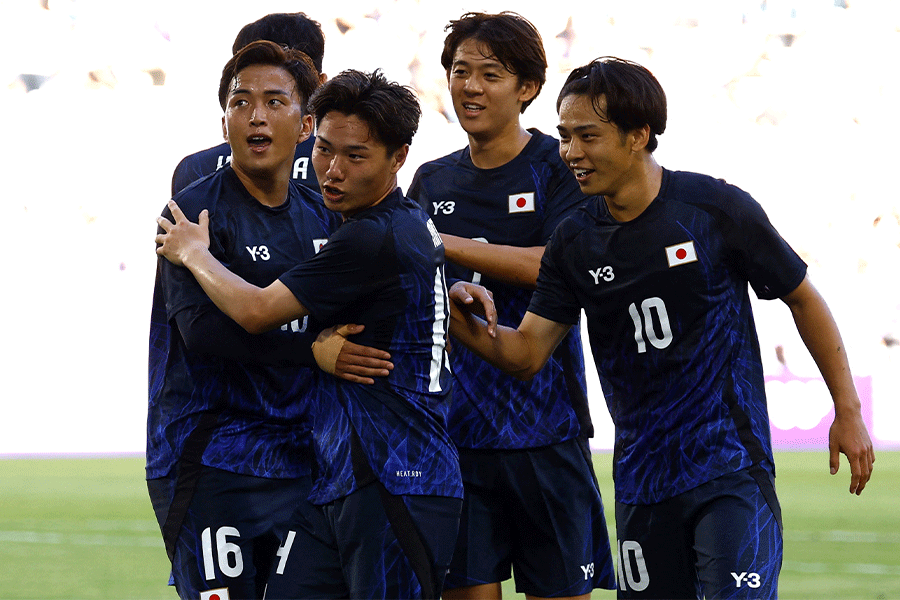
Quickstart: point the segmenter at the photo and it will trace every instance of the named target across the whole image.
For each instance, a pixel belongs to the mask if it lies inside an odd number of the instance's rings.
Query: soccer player
[[[170,203],[174,224],[160,217],[159,254],[189,269],[219,308],[250,332],[265,332],[288,320],[312,316],[324,324],[366,323],[360,339],[390,353],[394,367],[390,375],[368,386],[324,376],[318,384],[313,430],[319,471],[310,500],[322,507],[318,519],[300,518],[287,534],[266,598],[438,598],[456,539],[462,494],[457,452],[445,429],[451,379],[446,352],[446,328],[449,318],[441,238],[425,213],[397,189],[397,173],[403,165],[421,112],[413,91],[384,79],[383,74],[345,71],[322,86],[308,103],[319,132],[312,158],[327,208],[342,214],[344,221],[318,254],[293,268],[268,286],[258,287],[229,271],[207,248],[208,215],[201,213],[198,225],[186,219],[174,202]]]
[[[452,335],[505,371],[526,378],[539,371],[585,309],[590,344],[616,430],[614,461],[620,598],[775,598],[782,559],[782,523],[777,499],[763,373],[747,284],[763,299],[779,298],[786,304],[832,395],[836,412],[829,441],[831,474],[839,470],[839,452],[847,455],[851,472],[850,493],[861,494],[872,473],[874,454],[839,332],[826,304],[806,275],[806,265],[772,226],[759,204],[741,189],[705,175],[663,169],[652,156],[666,125],[666,97],[656,78],[639,64],[605,57],[572,71],[558,98],[560,153],[584,193],[598,196],[557,227],[543,257],[536,290],[519,328],[491,328],[464,310],[471,300],[464,284],[454,285]]]
[[[249,335],[215,307],[188,271],[159,259],[151,320],[147,463],[148,488],[172,565],[173,582],[181,598],[195,598],[214,588],[220,598],[260,598],[288,519],[309,494],[313,461],[308,406],[318,369],[309,348],[320,328],[311,320],[283,320],[284,325],[265,335]],[[260,41],[237,53],[224,69],[218,94],[225,114],[222,126],[235,154],[232,163],[176,197],[185,211],[195,217],[204,209],[211,213],[209,230],[212,252],[233,270],[264,286],[296,262],[312,257],[337,226],[337,220],[315,192],[289,181],[295,145],[311,133],[312,117],[304,113],[305,102],[319,84],[316,68],[305,54]],[[361,368],[350,377],[368,379],[388,372]],[[372,349],[372,358],[387,358],[383,351]]]
[[[253,41],[266,40],[303,52],[311,58],[318,74],[319,81],[323,82],[328,78],[322,71],[325,38],[319,23],[301,12],[295,13],[272,13],[244,26],[235,38],[232,49],[234,55],[242,48]],[[202,177],[222,168],[232,160],[232,151],[227,141],[218,145],[187,156],[180,161],[173,173],[171,191],[173,196],[193,182]],[[290,178],[318,192],[318,183],[309,161],[314,142],[314,136],[309,136],[297,145]]]
[[[448,576],[445,598],[501,598],[501,583],[515,572],[516,590],[532,597],[588,596],[595,587],[614,588],[614,571],[601,499],[591,461],[588,439],[593,433],[587,402],[582,343],[577,329],[568,334],[547,365],[529,383],[514,379],[458,345],[450,355],[455,379],[449,431],[459,450],[465,488],[465,499],[457,546]],[[531,23],[515,13],[468,13],[448,25],[441,62],[446,70],[453,106],[470,143],[464,149],[420,166],[408,191],[432,217],[444,241],[449,278],[483,283],[493,291],[500,322],[513,327],[522,319],[535,284],[544,247],[556,225],[586,200],[560,158],[557,139],[521,125],[520,116],[538,95],[546,78],[547,63],[541,36]]]

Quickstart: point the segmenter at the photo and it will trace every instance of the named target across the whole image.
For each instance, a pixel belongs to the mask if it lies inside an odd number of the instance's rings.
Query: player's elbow
[[[271,311],[263,298],[255,298],[243,303],[230,315],[239,326],[249,333],[255,335],[264,333],[272,329],[278,324],[272,317]]]
[[[256,335],[264,333],[272,329],[274,326],[268,318],[263,314],[257,311],[249,310],[237,316],[235,320],[242,328],[250,334]]]
[[[523,367],[512,368],[506,372],[512,376],[522,381],[529,381],[541,370],[540,366],[530,364]]]

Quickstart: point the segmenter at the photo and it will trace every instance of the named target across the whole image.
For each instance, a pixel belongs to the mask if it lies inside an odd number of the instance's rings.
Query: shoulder
[[[299,181],[292,179],[290,183],[290,196],[295,206],[296,211],[313,214],[332,229],[340,223],[341,219],[340,215],[328,209],[325,205],[321,195]]]
[[[227,156],[231,154],[231,148],[226,142],[218,145],[202,150],[186,156],[181,160],[176,168],[176,171],[185,169],[189,167],[199,168],[205,165],[210,164],[214,170],[216,166],[218,156]]]
[[[554,137],[545,134],[536,129],[529,129],[533,138],[523,153],[524,157],[530,164],[533,169],[538,167],[551,175],[550,185],[563,186],[577,188],[577,183],[570,173],[568,168],[559,153],[559,141]]]
[[[463,163],[462,159],[466,149],[464,148],[455,152],[422,164],[417,170],[415,176],[416,179],[426,178],[434,174],[447,169],[455,169],[460,167]]]
[[[703,174],[686,171],[667,171],[669,180],[665,194],[681,198],[693,197],[697,203],[723,204],[733,200],[755,202],[749,194],[740,188],[722,179]]]
[[[530,128],[527,130],[531,133],[533,142],[532,145],[536,154],[551,154],[559,157],[559,140],[551,135],[546,134],[535,128]]]
[[[173,199],[185,214],[194,221],[202,210],[207,209],[212,213],[217,209],[221,210],[223,205],[227,205],[228,193],[233,187],[227,180],[227,176],[231,168],[216,171],[200,178],[184,189],[176,194]]]
[[[575,209],[566,217],[561,221],[553,233],[552,238],[567,244],[579,236],[593,225],[602,224],[605,213],[600,198],[595,196],[589,198],[580,206]]]

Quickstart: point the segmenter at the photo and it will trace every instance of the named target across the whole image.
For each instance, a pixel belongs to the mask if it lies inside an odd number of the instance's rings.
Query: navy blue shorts
[[[651,505],[627,505],[616,502],[616,519],[618,532],[619,598],[742,598],[776,598],[783,553],[781,516],[772,477],[760,467],[751,467],[716,479],[670,499]]]
[[[233,473],[209,467],[193,465],[199,470],[197,478],[186,486],[184,477],[179,485],[175,475],[147,481],[149,494],[168,549],[172,552],[172,570],[170,584],[174,584],[179,597],[197,599],[203,591],[227,588],[230,600],[261,598],[291,515],[315,508],[306,500],[311,488],[310,477],[295,479],[271,479]],[[172,527],[173,518],[181,525]],[[175,470],[176,474],[185,465],[181,464]]]
[[[265,595],[266,600],[317,598],[439,598],[452,553],[457,532],[462,501],[456,498],[389,494],[380,482],[375,481],[343,498],[319,507],[315,515],[303,514],[292,520],[280,558]]]
[[[517,592],[540,597],[575,596],[590,593],[593,588],[615,589],[615,576],[603,507],[586,442],[577,438],[555,445],[531,449],[503,450],[459,450],[465,493],[459,536],[445,587],[453,588],[500,582],[509,579],[514,571]]]

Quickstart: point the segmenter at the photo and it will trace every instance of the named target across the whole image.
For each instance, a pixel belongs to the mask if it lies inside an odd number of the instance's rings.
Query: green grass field
[[[143,480],[142,458],[0,459],[0,600],[70,599],[75,600],[100,599],[131,600],[176,599],[174,591],[167,587],[167,561]],[[785,529],[785,556],[780,588],[783,599],[900,599],[900,452],[880,452],[873,480],[859,498],[848,493],[849,477],[846,463],[834,478],[828,474],[827,453],[777,453],[779,496],[783,506]],[[605,503],[612,509],[611,454],[594,455]],[[595,592],[594,599],[615,598],[614,592]],[[505,597],[516,597],[511,582],[504,587]]]

